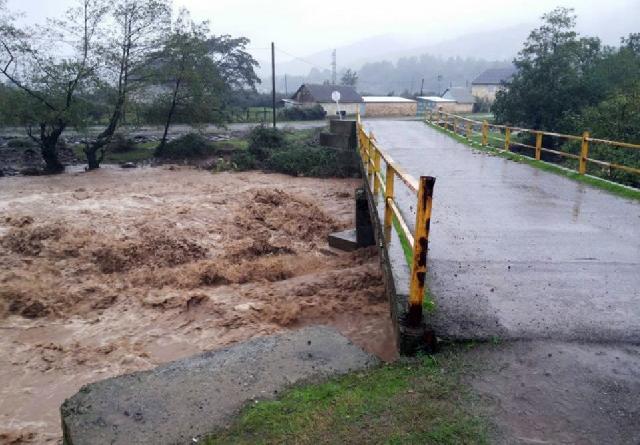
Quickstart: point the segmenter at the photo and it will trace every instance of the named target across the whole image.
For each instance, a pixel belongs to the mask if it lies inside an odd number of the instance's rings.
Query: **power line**
[[[294,55],[283,50],[279,48],[276,48],[276,51],[278,51],[286,55],[291,57],[296,60],[306,63],[320,70],[325,70],[329,68],[327,67],[321,67],[312,62],[309,61],[305,59]]]

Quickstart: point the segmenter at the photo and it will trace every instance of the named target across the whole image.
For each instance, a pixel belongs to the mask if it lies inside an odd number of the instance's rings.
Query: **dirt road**
[[[354,180],[322,180],[261,173],[213,174],[186,168],[164,167],[127,170],[108,168],[89,173],[76,173],[50,177],[0,179],[0,357],[0,443],[57,443],[61,437],[58,406],[84,384],[123,373],[150,368],[158,364],[280,330],[318,323],[333,325],[359,345],[385,359],[394,358],[393,338],[375,250],[344,253],[327,248],[326,234],[352,225]]]

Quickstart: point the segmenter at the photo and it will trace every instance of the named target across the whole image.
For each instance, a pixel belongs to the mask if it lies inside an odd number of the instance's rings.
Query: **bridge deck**
[[[436,333],[455,338],[537,338],[546,337],[608,341],[639,341],[640,334],[640,205],[566,178],[474,150],[418,121],[369,120],[363,123],[366,130],[373,131],[379,146],[416,177],[427,174],[436,177],[429,257],[429,286],[438,308],[435,318]],[[396,194],[408,221],[413,221],[412,207],[416,199],[396,180]]]

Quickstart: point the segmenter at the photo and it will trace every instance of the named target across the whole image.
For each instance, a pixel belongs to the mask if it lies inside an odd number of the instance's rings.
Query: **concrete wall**
[[[487,100],[492,104],[495,100],[497,91],[502,91],[508,89],[504,86],[500,85],[472,85],[472,95],[481,99]]]
[[[415,116],[417,112],[417,103],[413,102],[412,103],[398,102],[370,102],[365,104],[365,111],[364,115],[369,117],[380,116]]]
[[[346,111],[346,115],[355,115],[360,105],[359,103],[340,103],[339,107],[341,111]],[[336,103],[319,103],[327,113],[327,117],[337,116],[337,108]],[[316,104],[311,104],[312,106]]]
[[[442,103],[444,104],[439,105],[436,111],[440,108],[442,108],[442,111],[458,114],[461,113],[473,113],[473,104],[446,103]]]

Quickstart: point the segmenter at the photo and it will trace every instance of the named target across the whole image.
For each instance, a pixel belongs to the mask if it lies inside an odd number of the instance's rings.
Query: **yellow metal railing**
[[[499,142],[501,147],[496,147],[504,151],[510,151],[512,146],[526,147],[534,150],[536,160],[540,160],[542,151],[578,161],[577,172],[582,175],[586,174],[588,165],[592,163],[604,168],[619,170],[640,175],[640,169],[630,166],[602,160],[589,157],[590,148],[592,144],[603,144],[611,147],[631,149],[640,149],[640,145],[636,144],[592,138],[587,130],[579,136],[494,124],[490,124],[485,120],[481,122],[440,110],[428,110],[426,114],[426,121],[433,123],[468,139],[473,140],[474,134],[478,134],[481,145],[490,146],[490,138]],[[547,136],[566,141],[575,141],[580,143],[580,154],[569,153],[564,151],[543,147],[543,136]],[[530,134],[535,136],[535,145],[528,144],[513,140],[513,134]],[[490,136],[491,130],[499,130],[495,132]]]
[[[408,173],[383,150],[379,147],[372,133],[367,134],[362,126],[358,113],[357,118],[357,132],[359,149],[366,181],[374,200],[378,200],[381,195],[384,199],[384,218],[383,225],[384,241],[388,245],[396,221],[399,238],[410,246],[412,253],[410,265],[411,269],[409,288],[409,304],[406,321],[409,326],[418,326],[422,320],[422,310],[425,291],[425,281],[427,270],[427,256],[433,193],[435,178],[427,176],[421,176],[418,181]],[[394,192],[396,178],[402,181],[405,185],[417,197],[414,233],[410,230],[405,218],[399,208]],[[383,176],[381,163],[384,162],[384,174]]]

